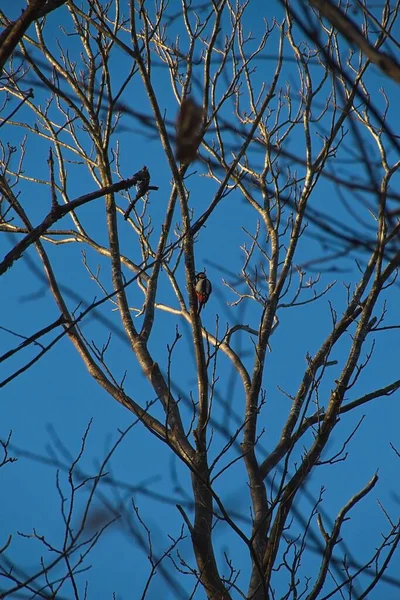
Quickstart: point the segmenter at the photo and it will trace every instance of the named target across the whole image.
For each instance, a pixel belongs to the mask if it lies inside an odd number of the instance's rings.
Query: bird
[[[136,200],[143,196],[147,192],[149,188],[150,178],[150,174],[147,166],[144,166],[141,171],[136,174],[138,181],[136,185],[137,193]]]
[[[200,315],[201,310],[207,302],[212,291],[212,284],[206,276],[205,272],[200,272],[195,276],[194,283],[194,287],[198,303],[197,314]]]
[[[131,202],[128,208],[124,214],[124,219],[127,220],[131,211],[135,205],[137,201],[141,198],[150,190],[158,190],[158,186],[150,186],[150,173],[146,165],[141,170],[134,174],[134,178],[137,178],[135,183],[137,192],[135,198]]]
[[[192,98],[188,97],[183,100],[181,104],[176,123],[176,158],[183,164],[188,165],[197,158],[197,152],[201,137],[201,128],[204,112],[202,107],[198,106]]]

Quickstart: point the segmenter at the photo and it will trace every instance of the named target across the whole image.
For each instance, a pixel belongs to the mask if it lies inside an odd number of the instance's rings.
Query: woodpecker
[[[205,272],[200,272],[195,276],[194,285],[197,298],[198,304],[197,314],[200,315],[201,310],[203,306],[205,306],[212,291],[212,287],[211,282],[207,278]]]

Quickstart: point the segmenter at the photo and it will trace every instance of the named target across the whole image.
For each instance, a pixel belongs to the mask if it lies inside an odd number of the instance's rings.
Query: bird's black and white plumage
[[[198,303],[197,314],[200,314],[201,310],[207,302],[212,291],[212,285],[204,272],[200,272],[195,276],[194,285],[195,290]]]

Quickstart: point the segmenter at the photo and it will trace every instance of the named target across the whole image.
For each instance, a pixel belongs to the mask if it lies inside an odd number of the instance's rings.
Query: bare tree
[[[338,513],[327,511],[324,504],[337,468],[347,459],[350,444],[371,450],[361,432],[361,407],[396,393],[400,382],[390,362],[392,338],[397,334],[397,275],[400,262],[397,175],[396,105],[391,105],[398,65],[391,57],[400,3],[384,2],[381,12],[359,1],[354,23],[340,6],[326,13],[319,2],[304,3],[300,17],[295,3],[283,1],[262,28],[256,17],[265,11],[264,2],[151,2],[85,0],[81,2],[32,2],[16,23],[0,13],[9,50],[0,51],[3,99],[0,230],[11,245],[0,261],[0,272],[27,301],[0,322],[3,332],[24,338],[0,357],[7,370],[0,387],[35,376],[31,367],[67,337],[96,384],[134,416],[134,424],[119,436],[93,475],[80,466],[91,427],[86,430],[78,455],[53,431],[53,453],[49,459],[26,447],[13,453],[53,464],[66,479],[57,478],[64,535],[58,546],[36,531],[28,534],[54,555],[51,560],[39,559],[32,572],[10,560],[11,537],[0,551],[1,599],[23,592],[47,598],[88,598],[87,558],[104,533],[122,518],[126,532],[149,555],[149,573],[137,597],[146,598],[159,575],[175,597],[271,599],[369,598],[372,589],[399,584],[388,568],[400,542],[400,520],[381,502],[387,525],[379,539],[372,528],[368,558],[360,560],[346,531],[348,516],[378,486],[376,464],[361,488],[350,486]],[[160,500],[173,506],[182,523],[161,553],[154,546],[152,529],[135,500],[126,512],[121,495],[149,494],[147,483],[115,479],[108,470],[109,460],[131,429],[144,428],[181,466]],[[217,529],[222,527],[231,545],[241,545],[240,564],[221,550]],[[235,478],[244,509],[230,501],[223,488]],[[39,295],[27,289],[22,269],[41,285]],[[19,331],[19,308],[30,315],[30,331]],[[56,306],[56,316],[43,323],[35,319],[38,303],[46,316]],[[378,94],[376,63],[389,75]],[[3,468],[10,468],[8,430],[5,435]],[[180,550],[186,537],[191,539],[193,561]],[[390,444],[383,430],[378,444]],[[154,474],[159,461],[149,459]],[[87,278],[76,275],[83,265]]]

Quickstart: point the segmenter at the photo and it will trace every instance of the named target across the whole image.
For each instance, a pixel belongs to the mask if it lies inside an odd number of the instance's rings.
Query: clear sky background
[[[12,454],[18,461],[0,469],[0,547],[11,533],[13,538],[6,558],[29,574],[39,569],[41,555],[46,563],[55,556],[37,540],[19,536],[36,532],[58,547],[64,535],[54,464],[46,464],[39,457],[69,465],[79,452],[84,433],[91,420],[85,451],[79,464],[85,476],[93,476],[116,440],[134,421],[133,415],[116,403],[92,380],[71,344],[65,337],[33,367],[1,389],[0,438],[5,439],[12,430]],[[180,533],[183,520],[175,505],[191,499],[190,478],[170,451],[139,424],[134,425],[114,453],[105,471],[124,486],[101,483],[94,505],[93,521],[106,502],[118,513],[125,509],[131,518],[123,517],[106,531],[84,564],[92,568],[79,576],[82,598],[84,582],[88,581],[88,598],[140,599],[149,571],[147,552],[137,540],[147,538],[131,507],[132,497],[152,535],[153,551],[160,556]],[[398,393],[363,406],[342,418],[323,459],[337,453],[360,419],[364,419],[348,447],[347,461],[317,468],[297,502],[296,511],[307,520],[322,485],[325,489],[322,508],[333,521],[341,507],[379,470],[379,485],[357,505],[342,533],[352,557],[361,562],[371,555],[389,526],[377,502],[381,502],[394,521],[399,518],[400,492],[398,483],[400,463],[389,443],[400,449]],[[340,315],[346,304],[346,286],[358,280],[354,256],[321,266],[320,291],[334,280],[338,283],[317,303],[279,311],[280,324],[272,338],[263,384],[268,394],[258,455],[262,458],[277,443],[291,403],[278,388],[295,395],[306,366],[306,353],[314,354],[331,330],[330,301]],[[203,314],[203,324],[214,333],[217,314],[221,330],[241,321],[257,328],[261,310],[259,306],[231,307],[235,298],[222,281],[232,282],[242,267],[243,253],[239,246],[250,243],[243,230],[255,231],[255,218],[237,191],[224,198],[196,242],[196,268],[206,270],[215,290]],[[1,280],[0,325],[22,335],[29,335],[60,316],[46,284],[38,257],[32,247]],[[127,178],[147,164],[158,191],[150,195],[149,211],[157,240],[171,189],[171,176],[159,142],[127,113],[112,141],[120,144],[121,174]],[[114,331],[107,362],[119,381],[126,371],[125,389],[132,398],[144,404],[155,396],[142,375],[123,332],[118,314],[109,302],[83,323],[84,334],[99,345],[106,343],[110,322]],[[176,395],[182,394],[182,405],[196,389],[196,377],[188,325],[178,316],[158,311],[156,331],[150,349],[164,371],[168,362],[167,344],[173,343],[177,326],[184,337],[174,353],[172,377]],[[101,297],[101,291],[89,277],[82,260],[83,245],[45,246],[71,308]],[[226,441],[218,431],[218,424],[234,432],[243,413],[242,388],[225,358],[220,358],[214,410],[215,436],[210,456],[215,456]],[[398,378],[398,332],[394,330],[377,336],[373,358],[347,399],[351,400]],[[362,231],[371,216],[349,193],[347,199],[356,216],[352,218],[345,209],[334,186],[322,178],[313,194],[312,207]],[[49,143],[21,128],[8,126],[0,131],[2,143],[18,146],[27,134],[24,175],[47,180]],[[246,529],[250,504],[244,466],[240,461],[220,478],[217,488],[226,507],[236,515],[238,523]],[[246,547],[226,525],[219,523],[215,530],[217,553],[222,565],[225,550],[240,571],[239,584],[246,590],[250,570]],[[22,203],[34,224],[38,224],[51,207],[49,186],[22,180],[18,187]],[[190,170],[194,174],[187,182],[195,218],[203,214],[218,186],[205,176],[205,166],[198,162]],[[282,20],[281,3],[252,0],[246,12],[245,27],[257,40],[264,26],[263,18]],[[393,130],[398,131],[398,88],[375,69],[371,69],[369,83],[376,93],[371,99],[382,110],[382,85],[392,103],[388,116]],[[57,36],[68,43],[75,58],[80,59],[74,38],[64,38],[72,26],[65,7],[48,16],[44,33],[54,50]],[[151,77],[167,122],[174,122],[177,110],[165,68],[155,68]],[[101,243],[108,244],[103,198],[79,210],[83,222]],[[187,598],[193,581],[181,574],[179,581],[180,590],[171,591],[160,573],[151,584],[147,599]],[[254,85],[272,81],[277,36],[272,35],[258,62]],[[68,184],[71,199],[97,189],[83,166],[71,164]],[[370,600],[400,598],[399,554],[386,574],[399,579],[399,587],[384,581],[371,593]],[[348,335],[330,357],[339,363],[329,371],[320,404],[325,405],[351,341]],[[140,112],[152,114],[137,76],[126,91],[122,102]],[[130,226],[118,215],[122,252],[136,262],[140,262],[139,248]],[[304,265],[327,250],[306,234],[295,264]],[[0,365],[1,381],[33,357],[38,350],[33,347]],[[386,324],[398,324],[399,293],[396,286],[387,290]],[[334,171],[361,180],[366,174],[354,169],[345,151],[337,156]],[[296,64],[287,60],[281,76],[281,88],[290,82],[295,106],[298,77]],[[87,249],[87,260],[94,272],[100,264],[107,291],[111,291],[107,260]],[[112,66],[114,81],[122,79],[129,67],[123,54],[115,49]],[[311,545],[304,557],[303,575],[315,575],[320,558]],[[285,142],[285,150],[300,157],[304,154],[304,139],[297,132]],[[178,307],[167,280],[163,277],[156,300]],[[25,2],[0,0],[0,5],[9,17],[17,17]],[[0,330],[1,354],[20,342],[15,336]],[[0,252],[4,256],[17,240],[10,234],[0,236]],[[180,545],[181,556],[194,566],[190,540],[186,538]],[[130,286],[129,299],[133,306],[140,307],[143,299],[138,287]],[[285,593],[286,573],[276,574],[277,599]],[[61,467],[59,474],[60,486],[68,497],[68,475]],[[81,493],[74,517],[77,523],[88,496]],[[33,121],[30,110],[24,107],[15,119]],[[249,336],[240,336],[243,352],[253,349]],[[37,87],[34,102],[42,103],[47,93]],[[301,533],[302,524],[296,517],[290,534]],[[175,576],[173,564],[166,558],[166,570]],[[66,587],[60,597],[72,598],[71,588]],[[59,226],[69,229],[72,225],[67,216]],[[366,147],[376,156],[376,149],[366,137]],[[170,28],[179,33],[181,25],[178,19]],[[223,403],[229,403],[233,411],[227,416]],[[184,283],[184,265],[180,265],[180,281]],[[186,419],[190,421],[190,409],[182,408]],[[221,33],[221,40],[229,24],[226,18]],[[119,198],[120,205],[125,211],[126,199]],[[308,269],[308,276],[315,276],[317,269]],[[288,46],[284,55],[293,56]],[[243,360],[250,366],[251,355]],[[303,441],[309,446],[311,435]]]

